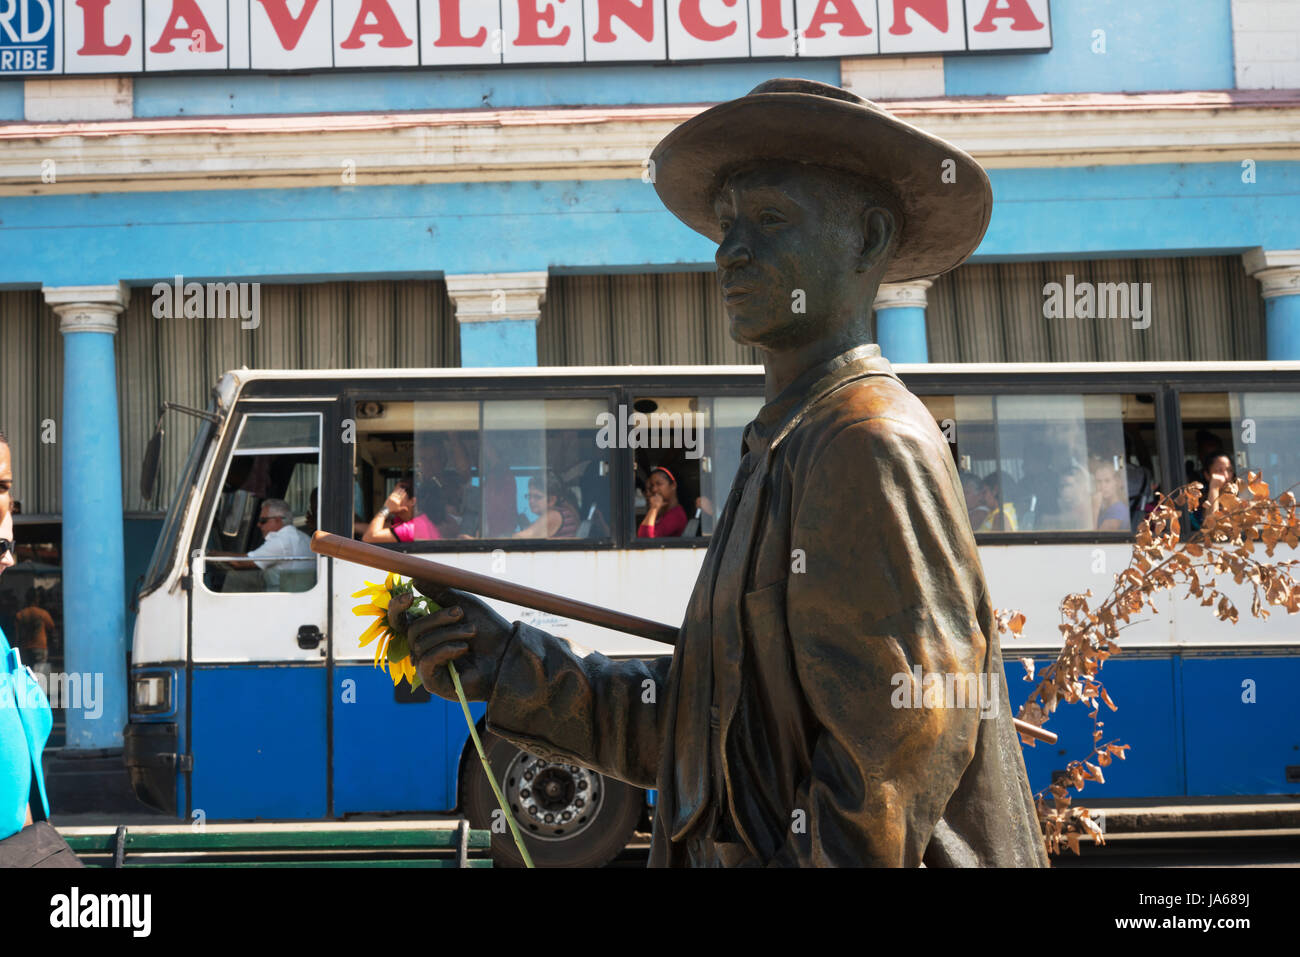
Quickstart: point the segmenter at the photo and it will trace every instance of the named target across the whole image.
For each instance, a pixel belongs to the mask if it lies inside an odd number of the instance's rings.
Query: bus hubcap
[[[532,837],[541,840],[564,840],[572,838],[587,828],[597,817],[604,795],[603,782],[598,774],[576,765],[548,761],[526,752],[520,752],[513,758],[504,775],[504,795],[516,818]]]

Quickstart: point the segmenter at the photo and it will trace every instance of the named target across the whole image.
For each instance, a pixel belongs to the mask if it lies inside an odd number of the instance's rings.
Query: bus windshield
[[[197,431],[179,481],[175,489],[139,593],[142,596],[159,587],[165,579],[173,561],[185,511],[195,491],[198,473],[216,429],[215,424],[205,419],[199,419]],[[215,401],[209,404],[207,411],[212,414],[218,411]]]

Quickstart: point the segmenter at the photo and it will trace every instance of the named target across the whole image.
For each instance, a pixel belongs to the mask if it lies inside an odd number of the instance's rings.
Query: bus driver
[[[672,657],[614,662],[517,621],[513,626],[472,595],[425,586],[443,609],[411,625],[420,679],[436,695],[455,698],[445,663],[454,659],[469,698],[486,702],[488,728],[532,753],[582,765],[658,792],[651,866],[871,865],[1046,866],[1046,858],[1009,706],[983,721],[978,707],[894,707],[891,675],[977,675],[1009,705],[990,600],[949,448],[925,407],[901,384],[870,338],[871,307],[879,284],[935,276],[957,266],[977,247],[989,220],[993,195],[986,174],[968,155],[838,88],[806,80],[778,79],[700,114],[672,131],[652,153],[655,189],[675,215],[719,244],[715,259],[733,338],[764,353],[766,403],[744,432],[744,456],[713,535]]]

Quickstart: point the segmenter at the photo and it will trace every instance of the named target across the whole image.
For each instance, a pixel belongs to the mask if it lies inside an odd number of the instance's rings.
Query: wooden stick
[[[678,629],[669,625],[645,619],[464,570],[445,564],[317,530],[313,535],[311,546],[313,551],[347,561],[500,600],[669,644],[675,644]]]
[[[675,644],[679,629],[672,626],[468,571],[403,552],[396,551],[317,530],[312,537],[311,547],[314,552],[373,568],[503,601],[671,645]],[[1057,735],[1013,717],[1016,731],[1048,743],[1056,743]]]

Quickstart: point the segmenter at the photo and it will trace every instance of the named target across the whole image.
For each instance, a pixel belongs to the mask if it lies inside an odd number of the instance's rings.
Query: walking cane
[[[311,547],[314,552],[373,568],[503,601],[671,645],[675,644],[678,632],[676,627],[468,571],[406,553],[395,551],[317,530],[312,537]],[[1012,722],[1019,733],[1053,745],[1058,735],[1013,717]]]

